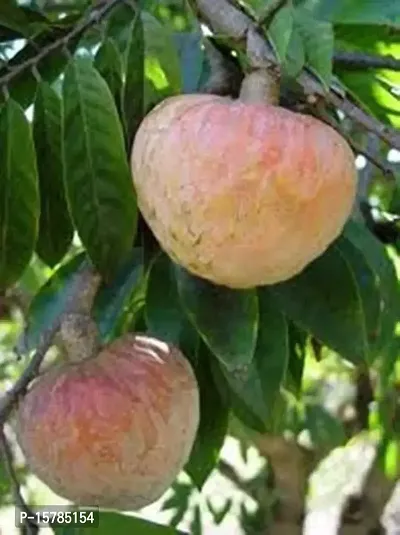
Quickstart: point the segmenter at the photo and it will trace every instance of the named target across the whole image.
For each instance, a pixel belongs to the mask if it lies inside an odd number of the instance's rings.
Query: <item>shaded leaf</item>
[[[27,37],[31,34],[31,29],[28,20],[25,15],[24,11],[20,8],[15,0],[2,0],[0,4],[0,26],[4,26],[9,29],[13,30],[17,32],[23,36]]]
[[[297,396],[301,393],[304,369],[307,352],[307,336],[306,332],[299,328],[297,325],[290,321],[288,325],[289,353],[287,380],[285,386]]]
[[[374,340],[380,327],[381,315],[381,298],[378,278],[367,261],[363,251],[358,248],[350,241],[343,237],[338,240],[337,245],[351,267],[358,285],[366,329],[366,332],[369,344]],[[369,357],[372,359],[373,355]]]
[[[350,267],[335,243],[321,256],[304,269],[300,274],[288,281],[272,286],[271,289],[282,308],[292,320],[315,336],[319,340],[337,352],[343,357],[355,363],[359,363],[367,360],[368,346],[364,314],[358,284]]]
[[[110,37],[103,42],[95,56],[94,65],[106,82],[114,98],[118,111],[122,110],[121,109],[122,79],[122,60],[118,49],[113,40]]]
[[[367,111],[379,119],[396,127],[400,127],[400,101],[393,88],[400,86],[400,72],[387,69],[349,69],[342,65],[335,64],[335,73],[353,96]],[[386,27],[367,25],[363,26],[342,24],[335,27],[335,45],[338,50],[345,51],[367,53],[374,55],[385,55],[395,57],[400,57],[400,41],[397,33]]]
[[[179,55],[181,69],[182,83],[182,93],[193,93],[198,91],[201,85],[202,77],[204,73],[204,66],[207,59],[204,50],[201,45],[202,43],[202,36],[200,32],[195,31],[191,32],[182,32],[174,34],[174,39]]]
[[[94,303],[93,316],[98,326],[103,341],[107,341],[112,337],[114,330],[117,326],[120,318],[129,308],[132,297],[141,287],[144,276],[143,250],[139,248],[134,248],[128,260],[110,284],[103,284],[100,288]]]
[[[65,179],[67,195],[70,211],[76,228],[92,262],[108,281],[121,267],[127,259],[134,241],[137,214],[132,182],[124,146],[123,134],[114,102],[108,86],[100,75],[85,58],[71,61],[65,73],[63,88],[64,106],[64,131]]]
[[[123,95],[123,103],[125,122],[125,127],[127,135],[128,147],[130,147],[138,127],[143,118],[144,112],[144,32],[142,19],[139,12],[133,22],[131,36],[126,53],[125,80]]]
[[[0,77],[5,76],[9,71],[37,57],[38,50],[45,48],[69,34],[79,17],[75,16],[71,16],[64,19],[50,29],[46,28],[42,33],[28,40],[25,46],[8,61],[8,67],[4,67],[0,68]],[[37,81],[31,69],[23,69],[18,75],[14,76],[11,81],[7,83],[7,88],[11,96],[20,103],[22,107],[26,108],[30,105],[35,97],[37,85]],[[68,61],[65,50],[60,50],[48,55],[38,63],[37,68],[41,78],[49,83],[53,82],[62,71]],[[69,40],[66,49],[72,54],[75,50],[81,36],[76,36],[76,38]],[[0,104],[3,98],[3,92],[0,92]]]
[[[374,275],[380,290],[380,297],[379,318],[376,333],[370,332],[372,348],[375,354],[381,353],[390,347],[399,315],[398,301],[399,291],[396,273],[393,265],[387,254],[384,246],[372,235],[368,229],[350,220],[346,225],[344,233],[344,237],[350,241],[360,252],[364,257]]]
[[[241,408],[243,404],[265,428],[273,429],[279,425],[279,413],[276,409],[280,406],[280,391],[285,379],[288,363],[289,353],[288,330],[287,320],[279,308],[274,298],[267,288],[260,288],[258,292],[259,308],[259,324],[257,342],[253,360],[249,364],[238,371],[229,372],[221,366],[221,371],[231,392],[231,399],[234,412],[241,419]],[[235,411],[235,399],[240,401],[239,411]]]
[[[258,314],[257,293],[252,290],[233,290],[223,287],[214,285],[204,280],[193,276],[177,265],[176,273],[180,298],[189,318],[197,329],[201,337],[212,352],[229,371],[240,369],[249,364],[253,359],[256,342],[258,325]]]
[[[73,229],[68,210],[63,179],[62,140],[62,128],[61,99],[47,83],[43,82],[38,86],[35,102],[33,125],[33,135],[36,152],[40,192],[40,209],[39,234],[36,249],[42,260],[50,266],[57,264],[65,255],[71,243],[73,235]]]
[[[43,334],[56,317],[60,315],[66,306],[68,298],[73,282],[74,276],[80,268],[87,257],[83,253],[76,256],[69,261],[58,268],[47,282],[43,285],[30,304],[28,316],[28,322],[25,331],[17,345],[18,350],[22,353],[28,352],[37,347]]]
[[[336,447],[343,446],[347,441],[345,430],[341,422],[322,407],[318,405],[306,405],[305,416],[305,426],[309,429],[312,441],[316,448],[330,450]]]
[[[163,89],[168,87],[171,94],[180,93],[182,82],[179,57],[174,41],[172,32],[165,26],[160,23],[154,16],[147,12],[143,11],[142,16],[145,45],[145,69],[146,77],[152,81],[157,89]]]
[[[34,147],[29,125],[23,111],[17,103],[9,99],[0,111],[0,256],[0,289],[13,284],[19,277],[27,265],[33,252],[37,236],[39,215],[39,198],[37,172]]]
[[[154,336],[166,341],[179,345],[180,338],[184,324],[185,315],[180,302],[174,266],[168,257],[162,253],[153,261],[148,280],[146,300],[146,321],[149,333]]]
[[[185,470],[189,475],[200,491],[201,489],[216,465],[218,461],[220,451],[223,445],[228,428],[228,421],[229,411],[224,402],[214,382],[213,376],[210,365],[210,359],[213,358],[206,346],[203,343],[200,347],[198,358],[198,364],[195,368],[196,377],[198,382],[200,393],[200,422],[194,445],[188,462],[185,467]]]

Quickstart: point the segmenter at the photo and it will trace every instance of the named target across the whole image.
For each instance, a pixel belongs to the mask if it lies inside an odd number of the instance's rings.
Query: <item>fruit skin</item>
[[[291,278],[322,253],[340,233],[351,212],[356,190],[356,172],[353,154],[346,141],[332,128],[312,117],[292,112],[280,107],[249,103],[211,95],[183,95],[169,98],[156,107],[143,121],[136,135],[131,156],[131,167],[140,210],[162,247],[172,259],[194,274],[218,284],[234,288],[245,288],[276,283]]]
[[[48,372],[37,380],[18,407],[15,425],[18,441],[33,472],[58,494],[78,504],[123,510],[135,510],[156,501],[171,484],[186,462],[191,451],[199,421],[199,397],[197,384],[189,363],[177,349],[152,338],[136,335],[127,335],[114,342],[100,352],[98,356],[79,363],[65,364]]]

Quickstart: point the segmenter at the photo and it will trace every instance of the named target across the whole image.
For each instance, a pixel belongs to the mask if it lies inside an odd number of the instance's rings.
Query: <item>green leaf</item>
[[[368,344],[363,307],[358,285],[350,266],[335,243],[321,256],[305,268],[303,272],[288,281],[272,286],[271,290],[277,298],[278,302],[287,315],[301,327],[308,331],[319,340],[337,352],[343,357],[355,363],[359,363],[367,360],[368,352]]]
[[[198,92],[201,85],[202,77],[204,73],[204,67],[207,60],[202,44],[202,34],[196,30],[192,32],[180,32],[175,34],[174,37],[175,42],[179,55],[182,77],[182,92],[187,94]]]
[[[371,345],[374,354],[383,354],[390,349],[399,315],[398,303],[399,301],[399,292],[398,283],[395,270],[392,262],[389,258],[384,246],[373,236],[367,228],[352,221],[345,226],[344,237],[351,242],[354,247],[358,249],[363,256],[375,278],[380,292],[379,315],[375,334],[370,329]]]
[[[300,329],[297,325],[290,321],[288,324],[289,350],[289,357],[286,384],[285,382],[285,387],[292,392],[298,397],[301,393],[306,356],[307,356],[307,334],[304,330]]]
[[[292,34],[294,19],[293,12],[293,8],[291,5],[284,7],[277,12],[269,26],[267,34],[272,44],[278,59],[280,63],[284,63],[287,53]]]
[[[218,461],[220,451],[223,445],[228,428],[228,420],[229,412],[214,382],[213,376],[210,365],[210,359],[213,358],[205,344],[201,344],[198,357],[198,363],[195,370],[200,392],[200,423],[195,442],[188,462],[185,467],[185,471],[189,474],[196,486],[200,490],[215,467]]]
[[[112,39],[108,38],[101,45],[95,57],[94,65],[106,82],[114,98],[118,111],[122,110],[121,109],[122,79],[122,59],[116,45]]]
[[[360,296],[365,323],[367,337],[369,344],[374,340],[380,327],[381,313],[381,298],[379,285],[379,281],[364,255],[363,251],[355,246],[351,241],[342,236],[337,242],[337,246],[350,266],[358,285],[358,289]],[[372,361],[374,355],[370,355],[369,360]]]
[[[55,535],[108,535],[115,532],[119,534],[156,535],[188,535],[171,527],[158,524],[138,517],[127,515],[101,511],[99,515],[99,525],[95,527],[85,525],[84,527],[69,527],[67,526],[53,527]]]
[[[65,182],[70,211],[76,228],[92,262],[107,280],[111,279],[128,258],[134,241],[137,213],[131,177],[124,146],[123,134],[114,102],[108,86],[100,75],[86,59],[72,60],[66,70],[63,86],[64,108],[64,141]]]
[[[29,39],[26,45],[8,61],[7,66],[0,68],[0,79],[10,73],[9,72],[30,61],[37,57],[38,51],[50,46],[70,33],[76,22],[77,18],[75,15],[64,19],[50,29],[47,28],[34,38]],[[22,69],[20,73],[12,78],[7,84],[8,91],[14,100],[18,101],[23,108],[28,107],[34,101],[37,85],[37,80],[31,69]],[[67,62],[67,56],[64,49],[55,51],[47,56],[37,64],[37,70],[41,78],[49,83],[53,82],[62,71]],[[73,55],[81,36],[78,36],[73,39],[69,40],[66,49]],[[2,92],[0,92],[0,104],[4,98]]]
[[[5,288],[14,283],[19,277],[27,265],[33,252],[37,236],[39,213],[39,198],[37,172],[34,147],[29,125],[23,111],[17,103],[9,99],[0,111],[0,256],[0,289]]]
[[[40,289],[32,301],[29,310],[27,327],[17,346],[21,353],[29,352],[39,344],[41,337],[53,320],[62,313],[67,302],[75,274],[79,270],[86,258],[86,254],[82,253],[74,257],[69,261],[58,268],[50,278]],[[139,248],[134,248],[130,258],[110,284],[103,283],[98,292],[94,302],[93,315],[99,329],[103,342],[107,341],[115,328],[132,295],[140,286],[144,275],[143,268],[143,254]]]
[[[31,29],[29,25],[29,22],[25,15],[24,11],[19,7],[15,0],[2,0],[0,4],[0,26],[4,26],[7,28],[15,31],[23,36],[27,37],[31,34]]]
[[[142,14],[145,48],[145,77],[153,84],[155,88],[169,94],[177,94],[181,91],[182,83],[179,56],[174,41],[172,32],[165,26],[160,23],[154,16],[149,13],[144,11]]]
[[[279,426],[279,415],[277,410],[280,406],[280,391],[285,379],[288,364],[289,352],[288,329],[287,320],[279,308],[274,298],[267,288],[260,288],[258,292],[259,306],[259,325],[257,343],[253,360],[239,372],[229,372],[221,366],[221,371],[232,394],[231,401],[235,413],[235,398],[240,399],[239,410],[236,415],[241,418],[240,406],[244,405],[262,425],[271,430]]]
[[[284,74],[291,78],[295,78],[300,73],[304,66],[306,61],[304,44],[303,41],[302,36],[299,30],[296,26],[293,26],[287,50],[287,55],[283,67]]]
[[[343,426],[341,422],[322,407],[318,405],[311,405],[306,405],[305,418],[305,425],[310,431],[311,438],[314,444],[317,449],[324,449],[329,451],[336,447],[343,446],[347,440],[346,434]]]
[[[109,340],[118,324],[121,315],[127,312],[132,297],[141,287],[144,277],[144,271],[143,250],[139,248],[134,248],[128,261],[109,285],[103,284],[100,289],[94,303],[93,316],[98,326],[103,341]]]
[[[137,129],[143,118],[144,112],[144,32],[142,19],[139,11],[132,23],[132,31],[131,31],[126,53],[124,70],[125,74],[125,80],[123,92],[123,105],[125,122],[125,126],[128,143],[128,147],[130,147]]]
[[[302,38],[306,59],[306,65],[317,75],[327,89],[331,83],[332,75],[334,44],[334,34],[332,24],[328,22],[320,21],[314,18],[305,10],[297,9],[295,16],[295,25]]]
[[[400,23],[400,4],[392,0],[303,0],[302,5],[308,9],[312,10],[315,15],[320,18],[325,20],[329,20],[335,23],[348,24],[377,24],[397,27]]]
[[[36,249],[42,260],[50,266],[56,265],[65,255],[71,243],[73,235],[73,229],[68,211],[63,179],[62,140],[62,124],[61,101],[58,95],[46,82],[41,82],[38,87],[35,103],[33,125],[33,137],[35,146],[39,179],[41,211],[39,225],[39,234]]]
[[[40,289],[32,301],[29,308],[27,327],[17,345],[19,352],[24,353],[28,352],[37,347],[43,334],[53,322],[55,318],[61,314],[66,305],[71,287],[73,283],[74,276],[85,260],[85,254],[82,253],[74,257],[68,262],[57,269],[51,277]]]
[[[367,111],[382,121],[400,128],[400,101],[393,89],[400,86],[400,72],[387,69],[349,69],[342,65],[335,64],[335,73],[353,96]],[[398,35],[387,27],[346,25],[342,24],[335,27],[335,46],[340,51],[367,53],[375,55],[384,55],[396,57],[400,57],[400,41]]]
[[[223,287],[214,285],[209,282],[193,276],[181,268],[177,266],[176,273],[180,298],[189,318],[198,331],[203,340],[213,353],[229,371],[241,369],[249,364],[253,359],[256,342],[258,325],[258,310],[257,295],[254,290],[233,290]]]
[[[156,257],[152,265],[149,276],[147,288],[146,303],[146,321],[148,328],[150,334],[163,340],[179,345],[182,329],[184,325],[185,315],[180,302],[174,267],[168,256],[162,253]]]

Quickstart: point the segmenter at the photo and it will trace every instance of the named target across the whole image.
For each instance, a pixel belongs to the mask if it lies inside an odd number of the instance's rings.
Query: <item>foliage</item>
[[[53,317],[61,313],[75,272],[87,257],[104,279],[93,313],[105,341],[137,327],[179,345],[195,367],[201,394],[201,426],[186,472],[200,489],[216,466],[226,432],[232,432],[231,415],[253,430],[280,435],[286,428],[295,433],[308,428],[315,447],[328,450],[347,441],[348,435],[339,417],[326,410],[303,374],[305,366],[319,367],[319,359],[335,359],[352,370],[371,369],[377,378],[374,395],[379,407],[370,420],[389,449],[399,440],[398,417],[398,345],[399,287],[397,275],[399,231],[390,244],[382,243],[362,218],[350,222],[338,240],[319,258],[294,279],[266,288],[235,292],[197,279],[173,263],[160,249],[137,211],[129,168],[129,152],[136,129],[147,112],[169,95],[202,90],[210,79],[210,67],[203,43],[212,39],[203,34],[192,3],[185,0],[126,1],[106,9],[95,25],[88,14],[95,3],[83,0],[28,1],[1,0],[0,11],[0,297],[22,293],[31,306],[25,311],[27,328],[17,344],[24,360],[5,372],[3,379],[16,378]],[[338,52],[399,57],[400,3],[390,0],[354,2],[343,0],[289,0],[263,18],[273,0],[239,1],[240,9],[261,20],[261,28],[283,70],[282,90],[284,103],[293,108],[303,100],[294,79],[305,68],[325,87],[345,92],[385,127],[400,126],[400,68],[355,67],[335,59]],[[398,197],[398,179],[377,167],[368,193],[374,192],[377,209],[387,209],[387,200]],[[109,530],[162,534],[176,531],[109,513],[102,513]],[[13,306],[5,311],[0,305],[1,349],[1,359],[5,362],[18,328]],[[324,111],[345,132],[352,131],[364,153],[367,149],[368,133],[329,104]],[[247,63],[238,44],[221,34],[211,42],[245,69]],[[189,495],[177,486],[165,508],[178,511]],[[11,498],[4,474],[0,472],[0,498],[3,504]],[[389,147],[382,146],[372,158],[386,163]],[[197,510],[191,529],[200,533],[201,519]],[[80,530],[55,528],[56,534],[75,535]]]

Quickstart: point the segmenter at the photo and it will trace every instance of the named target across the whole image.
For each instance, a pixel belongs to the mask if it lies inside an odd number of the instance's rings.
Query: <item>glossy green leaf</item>
[[[293,7],[289,5],[280,9],[271,22],[268,28],[268,32],[267,34],[272,44],[278,59],[280,63],[284,63],[291,38],[293,28],[294,20]]]
[[[200,393],[200,423],[195,442],[188,462],[185,467],[185,470],[189,475],[200,491],[201,489],[218,462],[219,454],[224,442],[228,427],[228,421],[229,411],[224,402],[214,382],[213,376],[210,365],[210,361],[213,357],[205,345],[201,344],[198,357],[198,364],[195,368],[196,377],[198,382]]]
[[[306,65],[316,74],[326,87],[330,86],[332,75],[332,64],[334,48],[334,34],[332,24],[328,22],[320,21],[314,18],[305,10],[297,9],[295,17],[295,25],[302,38],[306,61]]]
[[[122,81],[122,59],[116,45],[112,39],[108,37],[102,44],[96,54],[94,61],[94,65],[106,82],[114,98],[118,111],[122,110],[121,109]]]
[[[156,337],[172,343],[178,344],[184,327],[185,314],[180,302],[175,274],[175,269],[169,258],[164,254],[160,254],[154,261],[151,268],[148,280],[145,309],[146,311],[146,321],[149,333]]]
[[[286,318],[280,310],[274,298],[267,288],[260,288],[258,292],[259,306],[259,325],[257,343],[253,360],[248,365],[238,372],[229,372],[221,366],[221,371],[233,395],[232,402],[234,412],[235,406],[234,398],[239,398],[240,406],[244,405],[265,427],[271,430],[279,424],[279,416],[276,409],[279,404],[280,390],[285,380],[287,370],[289,354],[288,327]],[[241,418],[240,408],[237,416]]]
[[[188,535],[171,527],[158,524],[144,519],[129,515],[101,511],[99,517],[99,525],[95,527],[86,525],[81,527],[71,527],[67,526],[53,527],[54,535],[110,535],[111,533],[139,535]]]
[[[38,87],[35,102],[33,125],[33,135],[36,153],[40,192],[40,204],[41,208],[39,226],[39,233],[36,250],[43,261],[52,267],[60,261],[68,251],[73,235],[73,229],[68,210],[63,179],[62,121],[61,100],[55,91],[46,83],[42,82]]]
[[[289,317],[319,340],[337,352],[343,357],[353,362],[358,363],[365,361],[368,356],[368,344],[363,306],[357,282],[354,277],[351,267],[335,243],[320,257],[305,268],[303,272],[288,281],[272,286],[271,289],[277,299],[279,304]]]
[[[134,241],[137,212],[129,166],[125,152],[123,135],[116,108],[110,91],[106,83],[86,58],[71,61],[66,71],[63,86],[64,108],[64,142],[65,182],[70,211],[76,228],[92,262],[107,280],[111,279],[128,258]]]
[[[37,236],[39,215],[39,197],[37,172],[34,148],[30,127],[23,111],[17,103],[10,99],[0,110],[0,254],[0,288],[6,288],[17,280],[27,265],[33,252]]]
[[[144,60],[145,56],[144,45],[144,32],[142,18],[138,12],[132,23],[132,28],[127,46],[124,69],[125,77],[125,81],[123,91],[123,105],[126,134],[128,142],[128,147],[130,147],[137,129],[143,118],[144,112]]]
[[[258,312],[257,293],[252,290],[232,290],[225,287],[216,286],[204,280],[193,276],[181,268],[177,266],[176,273],[180,298],[189,318],[197,329],[201,337],[212,352],[229,371],[239,370],[248,365],[252,361],[256,344],[258,324]]]

